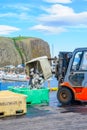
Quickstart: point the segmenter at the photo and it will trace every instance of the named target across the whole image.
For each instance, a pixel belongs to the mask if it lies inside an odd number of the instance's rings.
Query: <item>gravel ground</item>
[[[56,98],[56,92],[51,92],[50,95],[50,100],[49,105],[42,105],[32,106],[28,106],[28,111],[26,115],[21,116],[17,116],[2,118],[0,120],[0,130],[87,130],[87,105],[85,104],[77,104],[70,106],[63,106],[59,107],[59,103]]]

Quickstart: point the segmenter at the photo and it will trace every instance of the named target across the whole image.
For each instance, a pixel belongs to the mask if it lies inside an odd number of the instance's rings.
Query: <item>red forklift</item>
[[[58,81],[58,85],[57,98],[61,104],[66,105],[72,103],[72,102],[77,100],[80,101],[84,102],[85,100],[87,103],[87,48],[78,48],[76,49],[72,52],[59,52],[58,59],[58,63],[57,63],[55,75]]]

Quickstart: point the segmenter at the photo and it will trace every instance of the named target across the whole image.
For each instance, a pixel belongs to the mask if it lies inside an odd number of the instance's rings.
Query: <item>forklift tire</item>
[[[72,101],[72,92],[67,88],[63,87],[59,89],[57,93],[57,98],[60,103],[62,103],[62,105],[69,105]]]

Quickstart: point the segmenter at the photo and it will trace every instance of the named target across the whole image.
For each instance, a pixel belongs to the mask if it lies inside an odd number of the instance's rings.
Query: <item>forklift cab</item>
[[[81,49],[83,48],[79,49],[81,48],[77,49],[73,52],[73,55],[69,64],[69,67],[68,67],[66,75],[64,80],[70,83],[73,87],[78,87],[76,86],[81,87],[87,87],[87,80],[86,82],[87,78],[86,75],[87,77],[87,50],[85,48]]]
[[[59,89],[57,93],[57,97],[59,101],[63,104],[68,104],[75,100],[86,101],[87,101],[87,48],[78,48],[76,49],[75,49],[69,62],[67,70],[65,75],[64,78],[63,83],[62,81],[59,85]]]

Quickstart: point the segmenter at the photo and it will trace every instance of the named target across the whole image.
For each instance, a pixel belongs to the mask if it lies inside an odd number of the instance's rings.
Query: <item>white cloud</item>
[[[70,28],[87,28],[87,12],[83,12],[77,13],[71,8],[67,6],[64,6],[60,4],[56,4],[54,5],[53,5],[49,8],[42,8],[45,12],[45,14],[40,15],[37,19],[36,21],[39,21],[37,22],[41,24],[39,24],[30,28],[32,30],[42,31],[42,32],[55,34],[67,31]]]
[[[54,34],[63,32],[67,31],[67,30],[61,27],[58,27],[46,26],[39,24],[41,25],[37,25],[30,28],[31,30],[35,30],[43,32],[48,33]]]
[[[3,17],[17,17],[17,14],[15,13],[11,13],[7,12],[9,13],[1,13],[0,15],[1,19]]]
[[[20,30],[20,29],[12,26],[2,25],[0,25],[0,35],[6,35]]]
[[[13,13],[7,12],[9,13],[4,13],[0,14],[0,18],[5,18],[3,17],[7,18],[6,17],[19,19],[20,20],[30,20],[31,18],[31,16],[27,15],[29,14],[22,12],[24,13],[20,12],[22,13]]]
[[[73,1],[71,0],[44,0],[45,2],[54,3],[62,3],[66,4],[67,3],[71,3]]]
[[[5,18],[4,17],[6,18],[7,17],[16,19],[15,18],[22,20],[27,20],[28,18],[28,21],[31,17],[31,15],[29,15],[29,11],[31,11],[31,6],[30,8],[28,4],[18,3],[16,4],[7,4],[2,6],[2,10],[5,10],[5,14],[4,12],[3,14],[1,10],[0,17],[3,18],[1,17]],[[1,3],[0,5],[1,7]]]
[[[46,25],[57,26],[68,26],[66,27],[71,26],[76,26],[83,25],[87,25],[87,12],[85,12],[75,13],[73,9],[67,6],[65,6],[58,4],[54,4],[56,5],[52,5],[51,8],[44,8],[44,12],[45,10],[47,14],[45,14],[41,15],[38,19],[39,21]]]
[[[18,14],[18,18],[22,20],[29,20],[31,16],[30,16],[26,13],[20,13],[22,14]]]
[[[17,4],[13,5],[10,5],[10,7],[11,7],[18,10],[25,11],[29,11],[30,9],[28,4],[23,4],[25,5],[21,4]]]
[[[7,9],[8,8],[14,10],[12,9],[16,9],[17,12],[17,10],[24,11],[29,11],[30,9],[29,5],[24,3],[19,3],[15,4],[14,5],[12,4],[7,4],[2,6],[3,9]]]
[[[71,8],[67,6],[64,6],[60,4],[56,4],[52,5],[50,8],[42,8],[44,11],[50,15],[53,15],[51,14],[60,16],[63,15],[69,15],[70,13],[70,15],[74,13],[74,10]]]

